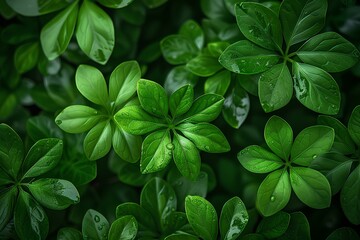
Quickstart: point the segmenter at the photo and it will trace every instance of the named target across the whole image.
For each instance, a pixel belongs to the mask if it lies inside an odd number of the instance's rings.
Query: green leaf
[[[335,133],[333,129],[329,127],[325,126],[317,125],[319,126],[313,126],[306,128],[299,133],[295,139],[291,151],[291,162],[304,166],[309,166],[313,159],[319,155],[328,152],[331,148],[334,141]]]
[[[21,74],[22,74],[30,70],[35,67],[38,61],[40,49],[40,45],[39,42],[29,42],[31,43],[26,43],[17,48],[15,52],[14,58],[14,62],[16,70]]]
[[[109,224],[108,220],[101,214],[95,210],[91,209],[88,209],[82,221],[82,234],[84,239],[92,239],[105,240],[108,238]]]
[[[115,42],[114,29],[113,23],[111,19],[106,12],[101,9],[94,3],[88,0],[84,0],[82,4],[79,11],[78,17],[78,21],[76,31],[76,35],[77,41],[79,46],[86,55],[91,59],[99,63],[104,65],[108,60],[111,54],[114,47]]]
[[[39,176],[40,175],[47,172],[52,169],[57,165],[61,158],[63,150],[63,141],[59,139],[53,138],[48,138],[46,139],[42,139],[36,142],[30,149],[26,156],[22,165],[22,172],[23,174],[22,179]]]
[[[81,232],[79,230],[69,227],[64,227],[60,229],[57,234],[57,240],[83,240]]]
[[[80,65],[77,69],[75,77],[76,85],[77,88],[83,96],[93,103],[104,106],[107,106],[109,99],[106,82],[101,72],[97,68],[87,65]]]
[[[224,100],[222,96],[214,94],[205,94],[194,100],[193,104],[187,113],[182,117],[185,121],[190,122],[198,123],[201,122],[210,122],[216,119],[220,113]]]
[[[29,189],[34,198],[41,204],[49,209],[60,210],[66,209],[68,207],[72,204],[77,204],[80,200],[80,196],[77,190],[74,185],[70,182],[66,180],[49,178],[44,178],[31,182],[28,186]]]
[[[359,240],[360,238],[356,231],[353,229],[349,227],[341,227],[343,228],[339,228],[332,232],[326,239],[327,240],[346,240],[348,239]]]
[[[341,99],[339,88],[336,82],[330,74],[321,69],[317,67],[306,64],[293,62],[293,73],[294,85],[296,97],[303,105],[312,110],[319,113],[326,114],[331,114],[333,115],[338,113],[340,106],[340,97]]]
[[[64,52],[69,44],[74,31],[77,19],[78,7],[78,2],[76,1],[70,5],[58,14],[42,28],[40,35],[40,39],[43,51],[46,56],[50,61],[56,58]]]
[[[290,221],[289,226],[285,233],[277,239],[282,240],[309,240],[311,239],[310,232],[310,228],[309,223],[305,215],[301,212],[294,212],[290,214]]]
[[[149,8],[156,8],[162,5],[168,1],[169,0],[142,0],[143,3]]]
[[[345,70],[355,65],[359,60],[359,56],[360,54],[356,47],[350,42],[345,39],[337,33],[333,32],[324,32],[326,33],[319,34],[313,37],[306,42],[298,49],[296,53],[299,58],[305,63],[316,66],[325,70],[329,72],[340,72]]]
[[[204,34],[202,29],[201,28],[196,22],[192,20],[187,20],[189,21],[184,22],[181,27],[179,31],[179,34],[184,36],[187,37],[192,40],[197,47],[198,49],[202,49],[204,44]]]
[[[220,57],[221,53],[223,53],[226,48],[230,45],[228,42],[211,42],[209,43],[208,43],[207,47],[209,51],[209,52],[212,56],[217,58]]]
[[[233,16],[228,12],[224,3],[224,1],[200,0],[201,5],[201,9],[202,11],[208,18],[213,19],[217,21],[232,20]]]
[[[162,53],[166,61],[173,65],[184,64],[191,60],[192,58],[196,57],[199,51],[199,50],[193,41],[186,36],[178,35],[170,35],[161,40],[160,45]]]
[[[161,170],[165,168],[170,162],[172,158],[172,152],[175,146],[171,143],[171,139],[169,130],[162,130],[150,134],[145,138],[142,144],[141,156],[140,163],[140,169],[143,174],[148,173],[156,172]]]
[[[273,172],[268,175],[263,181],[260,185],[257,192],[256,201],[256,205],[261,214],[267,217],[272,215],[278,212],[284,208],[290,200],[291,190],[291,186],[288,172],[285,167],[284,169],[280,169]]]
[[[235,5],[235,12],[237,23],[241,32],[243,33],[246,38],[260,46],[272,50],[281,50],[282,46],[282,42],[281,25],[279,20],[275,13],[270,9],[259,3],[247,2],[243,2]]]
[[[271,112],[279,109],[283,107],[289,103],[292,97],[293,93],[293,84],[291,75],[285,61],[284,63],[278,64],[261,74],[259,78],[258,87],[258,94],[260,99],[261,105],[265,112]]]
[[[135,0],[97,0],[98,2],[104,6],[109,8],[113,8],[117,9],[126,7],[127,6],[133,2]]]
[[[132,240],[136,237],[138,229],[138,225],[136,219],[132,216],[127,215],[129,216],[124,216],[117,219],[112,223],[109,232],[108,239],[111,240]]]
[[[76,154],[71,153],[67,154],[66,151],[63,162],[59,165],[60,169],[58,169],[60,177],[67,180],[71,182],[76,186],[84,185],[90,182],[96,178],[97,174],[97,167],[96,162],[90,161],[85,157],[84,153],[78,154],[80,153],[74,153]]]
[[[26,5],[22,0],[6,0],[6,3],[16,12],[22,15],[27,16],[38,16],[53,12],[58,10],[66,6],[74,0],[65,0],[67,1],[59,0],[40,1],[38,0],[28,0]]]
[[[177,201],[175,193],[172,187],[166,182],[160,178],[156,177],[149,181],[143,188],[141,192],[140,201],[140,205],[147,211],[151,214],[157,224],[158,230],[163,231],[167,228],[168,220],[170,216],[176,209],[177,205]]]
[[[171,94],[180,88],[186,85],[189,85],[193,87],[195,86],[199,79],[199,77],[193,74],[183,65],[179,66],[177,66],[171,69],[166,78],[164,83],[164,87],[166,91],[169,95]]]
[[[227,96],[226,96],[223,107],[222,114],[225,120],[230,126],[234,128],[238,128],[243,124],[247,117],[250,109],[250,101],[249,97],[247,93],[240,85],[241,84],[236,83],[235,86]]]
[[[226,138],[223,134],[220,129],[219,129],[214,125],[207,123],[199,123],[195,124],[189,123],[182,123],[175,128],[179,130],[183,133],[185,137],[189,139],[195,144],[197,148],[203,151],[211,153],[220,153],[230,151],[230,146]]]
[[[310,168],[298,167],[292,167],[290,170],[290,177],[291,185],[297,197],[304,203],[308,206],[316,209],[320,209],[325,208],[330,206],[331,198],[331,190],[330,185],[328,181],[324,175],[317,171]]]
[[[266,239],[263,235],[254,233],[251,233],[246,235],[241,239],[244,240],[264,240]]]
[[[241,74],[254,74],[263,72],[269,69],[279,61],[280,57],[276,52],[268,50],[258,46],[251,42],[247,40],[243,40],[236,42],[226,48],[224,52],[220,55],[219,60],[220,64],[224,67],[230,71]]]
[[[113,134],[112,143],[116,154],[120,156],[120,158],[128,162],[133,163],[137,162],[140,158],[141,147],[142,143],[142,138],[139,136],[135,136],[128,133],[118,126],[119,127],[116,127]]]
[[[233,197],[226,202],[223,206],[220,216],[219,223],[220,229],[221,239],[228,240],[233,240],[238,238],[238,237],[245,228],[249,220],[249,216],[245,206],[241,199],[238,197]]]
[[[327,9],[327,0],[310,0],[306,1],[302,0],[284,0],[281,5],[280,12],[280,18],[282,26],[284,37],[288,48],[295,44],[306,40],[320,31],[324,26]]]
[[[22,141],[18,134],[9,126],[3,123],[0,126],[0,167],[4,172],[9,174],[13,179],[17,178],[18,173],[22,164],[24,156],[24,146]]]
[[[14,221],[15,229],[17,234],[20,239],[46,239],[47,233],[48,235],[49,225],[48,218],[44,210],[35,200],[32,196],[25,191],[21,190],[17,199],[14,215]]]
[[[342,209],[344,213],[347,218],[352,224],[359,225],[360,223],[360,165],[358,165],[352,172],[346,181],[342,190],[340,194],[340,200]]]
[[[188,233],[181,233],[179,234],[172,234],[167,236],[164,240],[198,240],[199,238],[195,236],[187,234]]]
[[[147,229],[147,230],[151,230],[155,231],[156,226],[152,215],[146,210],[142,207],[136,203],[128,202],[121,204],[116,208],[116,217],[119,218],[127,215],[131,215],[134,216],[137,221],[138,225],[139,231]]]
[[[204,88],[204,92],[207,93],[212,93],[217,94],[223,96],[226,92],[230,84],[231,80],[231,74],[229,71],[225,70],[222,70],[211,76],[205,81]]]
[[[99,159],[103,157],[109,152],[111,148],[112,138],[112,130],[111,125],[109,120],[105,120],[105,121],[100,122],[94,127],[89,131],[84,140],[84,150],[86,157],[90,160],[95,160]]]
[[[268,173],[273,171],[285,165],[284,164],[284,163],[279,157],[263,148],[259,146],[255,145],[251,145],[242,150],[238,153],[237,157],[242,166],[249,171],[256,173]]]
[[[263,218],[259,224],[256,230],[257,233],[261,234],[267,238],[268,239],[273,239],[279,237],[285,233],[289,225],[290,221],[290,214],[281,211],[271,216]]]
[[[356,106],[353,110],[349,120],[348,123],[348,130],[351,137],[358,146],[360,146],[360,106]]]
[[[293,132],[291,127],[285,120],[280,117],[273,115],[267,122],[265,126],[264,133],[265,140],[270,149],[276,154],[280,157],[285,160],[289,159],[291,149],[293,141]]]
[[[194,92],[193,88],[189,85],[184,85],[186,86],[181,87],[174,92],[170,95],[169,103],[170,111],[171,113],[173,118],[174,118],[183,114],[187,112],[190,108],[193,103],[194,96]]]
[[[194,74],[201,77],[208,77],[213,75],[217,72],[223,68],[218,61],[218,59],[210,55],[211,56],[204,54],[200,54],[200,55],[190,60],[186,65],[187,69],[193,73]]]
[[[53,119],[44,115],[40,115],[29,118],[26,123],[26,131],[29,136],[33,141],[37,141],[41,139],[46,138],[54,137],[62,139],[64,137],[62,132],[60,128],[56,125]]]
[[[201,197],[197,196],[192,196],[188,195],[185,200],[185,210],[187,218],[191,226],[196,234],[200,237],[205,240],[216,240],[218,232],[218,219],[217,214],[212,204],[205,199]]]
[[[329,116],[322,115],[317,118],[317,123],[322,125],[326,125],[334,129],[335,133],[335,137],[333,145],[333,148],[340,152],[344,154],[350,154],[355,152],[355,145],[350,135],[348,130],[343,123],[342,123],[337,119],[333,117]]]
[[[89,130],[95,126],[100,120],[101,116],[96,109],[87,106],[79,105],[74,105],[67,107],[61,111],[59,115],[56,117],[55,122],[63,131],[70,133],[80,133],[85,132]]]
[[[144,110],[153,115],[160,117],[166,117],[168,114],[168,98],[165,91],[163,87],[157,83],[149,80],[143,80],[143,79],[138,82],[137,86],[137,90],[138,96],[140,103]]]
[[[194,181],[198,176],[200,171],[201,161],[200,155],[194,143],[179,134],[174,135],[173,143],[174,147],[173,154],[174,161],[178,169],[182,175]]]
[[[2,231],[12,218],[14,213],[14,208],[16,201],[17,197],[17,193],[18,191],[16,187],[12,187],[11,189],[5,192],[6,193],[1,192],[0,197],[0,231]]]
[[[115,106],[118,106],[125,103],[132,96],[133,96],[136,91],[138,79],[140,81],[141,73],[139,65],[136,61],[128,61],[120,64],[113,71],[110,76],[109,83],[109,98],[111,102],[114,102]]]
[[[167,126],[165,121],[149,114],[140,106],[127,106],[123,108],[115,114],[114,119],[119,126],[126,131],[131,134],[138,135],[142,135],[153,131]]]

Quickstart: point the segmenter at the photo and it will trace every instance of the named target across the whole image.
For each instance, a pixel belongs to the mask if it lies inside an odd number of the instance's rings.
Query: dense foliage
[[[0,239],[57,239],[61,240],[96,239],[124,240],[139,239],[191,240],[276,239],[360,239],[360,80],[360,4],[354,0],[246,0],[65,0],[0,0]]]

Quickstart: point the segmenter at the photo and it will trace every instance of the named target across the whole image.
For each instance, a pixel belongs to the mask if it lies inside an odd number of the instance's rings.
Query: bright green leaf
[[[189,110],[193,103],[194,96],[194,92],[193,88],[189,85],[186,85],[178,89],[170,95],[169,103],[170,111],[171,113],[173,118],[174,118],[181,115],[185,113]]]
[[[109,151],[111,147],[112,139],[112,130],[111,125],[109,120],[105,120],[105,121],[100,122],[88,132],[84,140],[84,151],[86,155],[86,157],[90,160],[96,160],[101,158],[105,156]]]
[[[226,70],[222,70],[211,76],[205,81],[204,88],[204,92],[207,93],[212,93],[217,94],[223,96],[226,92],[230,84],[231,80],[231,74],[230,72]]]
[[[153,217],[149,212],[139,205],[140,204],[129,202],[125,202],[127,203],[120,204],[116,209],[116,217],[119,218],[127,215],[131,215],[134,216],[137,221],[139,229],[139,231],[147,229],[147,230],[151,230],[155,231],[156,226]]]
[[[150,114],[161,117],[166,117],[168,114],[168,98],[165,91],[163,87],[157,83],[149,80],[143,80],[143,79],[138,82],[137,86],[137,90],[138,96],[140,103],[144,110],[148,112]]]
[[[140,158],[141,146],[142,142],[142,138],[139,136],[132,135],[128,133],[118,126],[119,127],[116,127],[113,134],[112,143],[116,154],[120,156],[120,158],[128,162],[133,163],[137,162]]]
[[[26,43],[18,47],[15,52],[14,61],[16,69],[20,74],[24,73],[30,70],[35,67],[38,61],[40,49],[40,45],[39,42],[29,42],[31,43]]]
[[[212,56],[202,54],[192,59],[186,64],[186,68],[194,74],[201,77],[208,77],[213,75],[224,67],[218,62],[218,59]]]
[[[131,240],[135,239],[136,235],[137,235],[138,227],[136,219],[132,216],[127,215],[119,218],[114,221],[111,225],[109,232],[108,239],[111,240]]]

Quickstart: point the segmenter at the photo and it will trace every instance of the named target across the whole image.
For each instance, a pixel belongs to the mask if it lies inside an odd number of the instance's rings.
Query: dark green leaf
[[[164,130],[160,131],[157,131],[147,136],[144,140],[142,144],[140,164],[140,169],[143,174],[148,173],[157,172],[163,169],[168,165],[172,158],[172,152],[175,146],[171,143],[171,139],[169,130]]]
[[[78,8],[78,2],[76,1],[70,5],[62,11],[42,28],[40,36],[41,43],[44,53],[49,60],[53,60],[63,53],[66,49],[70,41],[74,31],[77,18]]]
[[[83,240],[81,232],[79,230],[69,227],[64,227],[59,230],[57,234],[57,240]]]
[[[20,239],[46,239],[47,233],[48,235],[49,225],[48,218],[44,210],[35,200],[32,196],[25,191],[21,190],[17,199],[14,215],[14,221],[15,229],[17,234]]]
[[[243,40],[234,43],[226,48],[224,52],[220,55],[219,60],[220,64],[230,71],[241,74],[254,74],[263,72],[269,69],[279,61],[280,57],[276,52],[268,50],[258,46],[251,42],[247,40]]]
[[[174,161],[178,169],[182,175],[194,181],[198,176],[200,171],[201,161],[200,155],[195,145],[191,141],[184,137],[178,134],[174,135],[173,143],[174,147],[173,154]]]
[[[131,240],[135,239],[136,235],[137,235],[138,227],[136,219],[132,216],[127,215],[119,218],[112,223],[109,232],[108,239],[111,240]]]
[[[238,153],[237,157],[242,166],[248,170],[249,171],[256,173],[268,173],[277,169],[284,165],[284,163],[279,157],[263,148],[259,146],[255,145],[251,145],[242,150]]]
[[[343,188],[340,194],[340,199],[342,208],[344,213],[347,218],[351,223],[356,225],[360,224],[360,165],[358,165],[352,172],[346,181]]]
[[[162,5],[168,1],[169,0],[142,0],[143,3],[149,8],[156,8]]]
[[[218,59],[210,55],[208,55],[202,54],[190,60],[186,65],[187,69],[197,76],[206,77],[212,76],[213,75],[217,72],[223,68],[218,61]]]
[[[319,209],[325,208],[330,206],[331,198],[331,190],[330,185],[328,181],[324,175],[317,171],[310,168],[298,167],[294,167],[290,169],[290,177],[291,185],[297,197],[304,203],[310,207],[314,208]]]
[[[222,20],[227,20],[232,19],[233,16],[228,12],[224,3],[224,1],[223,1],[202,0],[201,1],[201,8],[203,12],[208,18],[213,19],[217,21]]]
[[[267,122],[265,126],[264,133],[265,140],[270,149],[276,154],[280,157],[285,160],[289,159],[291,149],[293,141],[293,132],[291,127],[285,120],[280,117],[276,116],[272,116]]]
[[[39,42],[31,42],[22,45],[16,49],[14,59],[15,66],[17,71],[21,74],[26,72],[30,70],[35,67],[38,61],[40,49],[40,45]]]
[[[172,234],[167,236],[164,240],[198,240],[199,238],[195,236],[187,234],[188,233],[180,233],[178,234]]]
[[[82,95],[90,101],[96,104],[104,106],[108,104],[109,99],[106,82],[101,72],[97,68],[87,65],[80,65],[77,69],[75,78],[76,82],[76,86]]]
[[[141,146],[142,142],[142,138],[139,136],[132,135],[128,133],[118,126],[118,127],[115,128],[113,135],[112,142],[115,153],[120,156],[120,158],[128,162],[133,163],[137,162],[140,158]]]
[[[289,103],[292,97],[293,93],[293,84],[291,75],[285,61],[284,63],[278,64],[274,66],[265,72],[260,75],[258,82],[258,94],[260,99],[261,105],[265,112],[271,112],[279,109],[283,107]]]
[[[173,65],[184,64],[191,60],[192,58],[196,57],[199,51],[199,50],[195,44],[192,40],[185,36],[179,35],[172,35],[165,37],[160,43],[161,51],[166,61]]]
[[[26,156],[22,166],[22,172],[23,174],[22,179],[26,178],[35,177],[47,172],[52,169],[57,165],[61,158],[63,150],[63,141],[59,139],[53,138],[48,138],[46,139],[42,139],[36,142],[30,149]]]
[[[47,1],[31,0],[27,1],[27,5],[21,0],[6,0],[7,4],[16,12],[22,15],[27,16],[37,16],[42,15],[56,11],[66,6],[74,0],[68,0],[64,1],[62,0],[51,0]]]
[[[0,197],[0,230],[1,232],[12,218],[14,213],[13,214],[15,203],[16,203],[17,195],[18,191],[16,187],[12,187],[11,189],[3,193],[1,190]]]
[[[150,114],[160,117],[167,117],[168,113],[168,98],[165,91],[163,87],[157,83],[149,80],[143,80],[143,79],[138,82],[137,86],[137,90],[138,96],[140,103],[144,110],[148,112]]]
[[[113,23],[111,19],[106,12],[101,9],[94,3],[90,1],[86,0],[82,4],[79,11],[78,17],[78,21],[76,31],[76,35],[77,41],[80,47],[87,56],[98,63],[105,65],[108,60],[111,54],[114,47],[115,42],[114,29]]]
[[[237,23],[241,31],[246,38],[260,46],[272,50],[281,50],[282,46],[282,42],[281,25],[279,20],[275,13],[271,10],[263,5],[258,3],[247,2],[243,2],[235,5],[235,12]]]
[[[281,210],[286,206],[290,199],[291,191],[291,187],[289,175],[285,167],[284,169],[280,169],[273,172],[268,175],[263,181],[260,185],[257,193],[256,200],[256,205],[261,214],[265,216],[265,217],[270,216],[276,213]]]
[[[185,210],[187,218],[191,226],[195,232],[198,236],[205,240],[216,240],[218,232],[218,219],[217,214],[212,204],[205,199],[201,197],[197,196],[192,196],[188,195],[185,200]]]
[[[246,235],[241,239],[244,240],[264,240],[266,239],[263,235],[254,233],[251,233]]]
[[[58,128],[53,119],[44,115],[38,115],[27,120],[26,125],[26,130],[28,134],[32,140],[37,141],[44,138],[49,138],[54,137],[59,138],[63,138],[63,132]]]
[[[217,94],[223,96],[226,92],[230,84],[231,80],[231,74],[230,72],[226,70],[222,70],[211,76],[207,79],[204,85],[204,92],[207,93],[212,93]]]
[[[325,20],[327,9],[327,0],[284,0],[281,5],[280,12],[280,18],[282,26],[284,38],[288,48],[292,45],[303,41],[314,35],[320,31],[323,27]]]
[[[192,20],[189,20],[182,24],[182,25],[179,31],[179,34],[187,37],[192,40],[197,47],[198,49],[202,49],[204,44],[204,34],[201,28],[196,22]]]
[[[90,239],[105,240],[108,238],[109,224],[108,220],[101,214],[93,209],[88,209],[83,219],[82,224],[82,234],[84,239]]]
[[[245,205],[239,197],[233,197],[226,202],[223,207],[220,216],[219,225],[220,227],[221,239],[228,240],[233,240],[238,238],[238,237],[245,228],[248,222],[249,218]]]
[[[195,86],[199,78],[199,77],[193,74],[189,71],[187,69],[185,66],[176,66],[169,72],[166,78],[164,85],[164,87],[169,96],[171,94],[175,91],[181,87],[185,85],[189,85],[193,87]]]
[[[139,231],[142,230],[148,229],[149,230],[155,231],[156,226],[153,218],[151,214],[146,210],[142,207],[136,203],[127,202],[117,206],[116,211],[116,217],[119,218],[127,215],[131,215],[134,216],[137,221],[139,227]]]
[[[309,240],[311,239],[310,234],[310,228],[309,223],[305,215],[301,212],[295,212],[290,214],[290,221],[289,226],[285,233],[277,239],[282,240]]]
[[[268,239],[273,239],[279,237],[285,233],[289,225],[290,221],[290,214],[281,211],[269,217],[263,218],[259,224],[256,230],[256,232],[261,234],[267,238]]]
[[[304,166],[309,166],[313,159],[319,155],[328,152],[331,148],[334,141],[335,134],[333,129],[326,126],[319,125],[317,126],[313,126],[306,128],[299,133],[295,139],[291,151],[291,162]]]
[[[170,95],[169,103],[170,111],[171,113],[173,118],[174,118],[183,114],[187,112],[190,108],[193,103],[194,95],[194,91],[193,89],[190,85],[186,85],[178,89]]]
[[[119,9],[120,8],[126,7],[127,6],[133,2],[133,0],[97,0],[99,3],[106,7]]]
[[[348,123],[348,130],[351,137],[358,146],[360,146],[360,106],[356,106],[353,110]]]
[[[230,44],[227,42],[210,42],[212,43],[208,43],[207,47],[209,51],[210,54],[214,57],[218,58]]]
[[[356,231],[353,229],[349,227],[341,227],[343,228],[339,228],[332,232],[326,239],[327,240],[346,240],[350,239],[355,240],[359,240],[360,238]]]
[[[22,164],[24,156],[24,148],[23,143],[21,139],[17,133],[9,126],[3,123],[0,126],[0,166],[2,170],[10,175],[13,179],[17,178],[18,173]]]
[[[186,138],[190,139],[196,146],[200,150],[211,153],[220,153],[230,151],[230,146],[226,138],[223,134],[220,129],[219,129],[214,125],[207,123],[199,123],[195,124],[189,123],[183,123],[175,128],[182,132]]]
[[[112,129],[111,124],[109,120],[105,120],[105,121],[100,122],[94,127],[89,131],[84,140],[84,150],[86,157],[90,160],[95,160],[99,159],[103,157],[108,153],[111,148],[112,140]]]

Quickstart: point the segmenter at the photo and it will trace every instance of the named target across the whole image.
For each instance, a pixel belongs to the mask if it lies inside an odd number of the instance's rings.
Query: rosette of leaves
[[[217,118],[221,110],[224,100],[222,96],[215,94],[205,94],[194,100],[194,95],[193,88],[189,85],[185,85],[177,90],[168,98],[164,89],[162,86],[152,81],[142,79],[138,82],[137,91],[140,105],[127,106],[116,113],[114,118],[119,127],[131,134],[138,135],[148,134],[142,144],[141,150],[140,169],[142,173],[150,173],[159,171],[167,167],[173,157],[177,167],[182,175],[190,179],[196,179],[200,171],[201,161],[199,150],[211,153],[220,153],[230,151],[230,146],[227,140],[221,131],[215,126],[209,123]]]
[[[319,209],[329,207],[331,200],[331,190],[330,185],[326,177],[320,172],[309,167],[313,160],[321,154],[327,153],[331,148],[334,141],[335,134],[333,129],[327,126],[321,125],[312,126],[304,129],[299,133],[293,142],[293,131],[289,124],[284,120],[277,116],[272,116],[265,125],[264,134],[265,140],[267,145],[271,151],[257,145],[252,145],[247,147],[239,152],[237,157],[242,166],[249,171],[256,173],[268,173],[267,177],[263,180],[258,189],[256,199],[256,206],[260,213],[265,216],[270,216],[276,213],[285,207],[289,201],[292,189],[300,201],[312,208]]]
[[[34,144],[25,155],[25,149],[22,140],[12,128],[5,124],[0,124],[0,226],[0,230],[4,229],[12,218],[17,235],[21,239],[45,239],[48,233],[49,227],[48,217],[43,207],[56,210],[61,210],[79,202],[80,198],[78,191],[72,183],[66,180],[51,178],[43,178],[40,176],[49,171],[56,166],[61,158],[63,149],[63,145],[61,139],[51,138],[41,139]]]
[[[333,194],[340,192],[340,201],[344,214],[352,224],[360,225],[360,167],[359,163],[360,155],[360,106],[356,106],[353,111],[348,122],[347,128],[338,120],[330,116],[319,116],[318,123],[332,127],[335,131],[335,138],[332,152],[322,155],[315,159],[310,166],[311,167],[321,172],[326,176],[330,183]]]
[[[49,60],[53,60],[62,54],[66,50],[75,31],[75,35],[79,46],[88,57],[97,63],[104,64],[108,61],[114,47],[115,39],[113,22],[108,14],[92,1],[88,0],[81,1],[77,0],[57,1],[59,0],[41,1],[33,0],[27,1],[26,5],[20,0],[6,0],[7,4],[16,12],[25,16],[38,16],[59,11],[42,29],[40,34],[41,46],[46,56]],[[117,9],[122,8],[130,4],[134,0],[97,0],[101,5],[109,8],[113,8]]]
[[[96,106],[92,107],[83,105],[74,105],[67,107],[56,117],[55,121],[60,128],[66,132],[71,133],[81,133],[89,131],[86,136],[83,144],[85,153],[88,159],[95,160],[105,156],[110,150],[112,145],[117,154],[124,160],[131,162],[136,162],[140,157],[141,137],[132,135],[125,131],[120,126],[116,125],[113,118],[116,112],[125,106],[134,103],[130,100],[136,91],[137,82],[140,78],[141,74],[140,67],[136,61],[128,61],[118,65],[111,74],[109,80],[109,87],[100,71],[94,67],[86,65],[80,65],[77,70],[75,76],[76,86],[82,95]]]
[[[217,42],[209,42],[205,48],[205,37],[202,29],[194,20],[187,20],[181,27],[178,34],[165,37],[160,44],[163,55],[167,62],[174,65],[179,65],[171,70],[166,79],[165,84],[165,89],[170,92],[185,84],[191,84],[193,87],[198,81],[198,77],[205,77],[204,90],[205,93],[214,93],[222,96],[226,95],[222,113],[227,123],[234,128],[239,128],[246,118],[249,110],[249,98],[246,91],[242,88],[240,84],[235,83],[231,84],[232,79],[236,80],[236,75],[227,70],[219,63],[218,59],[221,54],[230,43],[221,41]]]
[[[351,67],[358,62],[360,54],[354,45],[335,32],[328,32],[317,34],[324,26],[327,9],[327,1],[285,0],[281,3],[279,12],[275,12],[260,3],[246,2],[235,4],[235,14],[239,29],[247,39],[239,41],[231,45],[221,54],[219,61],[227,69],[236,73],[255,76],[258,80],[258,94],[262,107],[266,113],[282,108],[292,99],[294,89],[296,98],[306,107],[316,112],[331,115],[338,113],[340,106],[340,93],[338,85],[329,72],[341,72]],[[304,40],[306,42],[299,46]],[[292,70],[288,69],[292,65]]]

